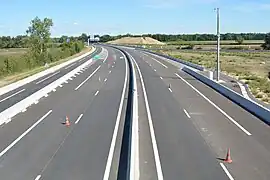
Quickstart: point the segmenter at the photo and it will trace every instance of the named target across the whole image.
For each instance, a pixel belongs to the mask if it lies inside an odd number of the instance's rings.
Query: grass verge
[[[61,60],[50,63],[49,62],[49,66],[47,68],[43,66],[37,67],[30,70],[26,70],[22,72],[17,73],[1,78],[0,83],[0,87],[6,86],[7,85],[25,78],[40,72],[52,67],[60,64],[67,61],[79,56],[90,51],[92,49],[89,47],[85,47],[81,52],[69,57],[62,59]]]

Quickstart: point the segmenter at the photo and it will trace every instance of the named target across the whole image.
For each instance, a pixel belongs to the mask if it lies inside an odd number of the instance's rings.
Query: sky
[[[2,0],[1,4],[0,19],[0,36],[4,36],[8,35],[13,36],[24,34],[32,19],[37,16],[40,18],[52,18],[54,25],[51,30],[52,36],[70,35],[75,36],[82,33],[103,35],[106,34],[112,35],[125,34],[129,33],[134,34],[159,33],[174,34],[211,33],[216,33],[216,16],[215,7],[220,7],[221,33],[234,32],[270,32],[270,0],[99,0],[95,1],[91,0]]]

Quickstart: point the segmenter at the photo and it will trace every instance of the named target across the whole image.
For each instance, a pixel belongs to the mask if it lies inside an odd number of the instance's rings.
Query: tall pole
[[[217,16],[217,60],[216,75],[216,80],[219,81],[220,77],[220,15],[219,8],[216,8]]]

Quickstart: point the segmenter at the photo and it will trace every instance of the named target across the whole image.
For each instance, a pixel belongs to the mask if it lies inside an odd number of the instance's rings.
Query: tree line
[[[84,47],[84,40],[80,39],[80,37],[62,39],[61,38],[61,43],[54,43],[60,41],[59,39],[51,38],[50,30],[53,25],[53,20],[48,18],[40,19],[36,17],[30,22],[30,26],[27,28],[26,33],[28,35],[13,37],[8,37],[10,36],[0,38],[0,48],[27,48],[27,52],[22,55],[12,55],[2,56],[0,60],[0,77],[32,69],[36,67],[40,67],[45,65],[73,55],[80,52]]]
[[[159,41],[165,42],[176,41],[212,41],[216,40],[216,35],[214,34],[180,34],[176,35],[160,34],[149,34],[137,35],[125,34],[127,35],[122,35],[114,36],[106,35],[100,36],[100,41],[102,42],[106,42],[125,37],[150,37],[155,39]],[[236,40],[240,38],[242,38],[244,40],[264,40],[264,39],[266,35],[265,33],[227,33],[225,34],[221,34],[221,40]]]

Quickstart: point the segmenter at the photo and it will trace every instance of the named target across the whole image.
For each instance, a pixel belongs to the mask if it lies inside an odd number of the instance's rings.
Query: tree
[[[50,34],[50,29],[53,25],[52,19],[46,18],[45,18],[42,20],[37,17],[36,17],[31,21],[30,25],[31,24],[28,28],[26,32],[30,37],[29,42],[31,45],[30,44],[30,49],[34,52],[40,55],[41,53],[46,52],[47,52],[47,48],[49,41],[50,43],[50,38],[51,32]]]
[[[244,40],[245,39],[241,36],[236,36],[235,40],[238,44],[242,44]]]
[[[270,33],[267,33],[265,36],[265,43],[261,46],[266,50],[270,50]]]

